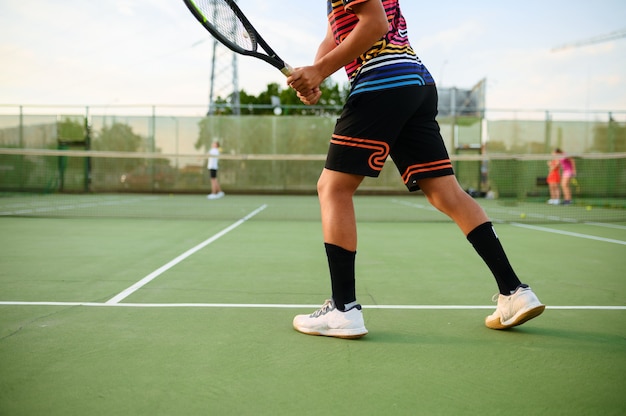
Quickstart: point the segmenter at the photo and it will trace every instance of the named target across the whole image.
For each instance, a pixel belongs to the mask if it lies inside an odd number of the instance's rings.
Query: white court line
[[[594,222],[585,222],[584,224],[602,227],[609,228],[624,230],[626,230],[626,226],[624,226],[617,224],[602,223]]]
[[[612,239],[578,233],[557,230],[545,227],[536,226],[514,222],[509,222],[509,225],[541,231],[587,239],[622,245],[626,245],[626,241]],[[392,202],[420,209],[425,209],[434,210],[431,206],[393,199]],[[549,216],[545,218],[555,221],[570,223],[576,223],[576,220],[566,218]],[[587,222],[586,224],[621,229],[626,229],[626,227],[618,225],[609,225],[602,223]],[[509,214],[518,215],[518,211],[508,211],[501,209],[492,209],[489,211],[496,211],[505,212]],[[507,222],[493,218],[492,221],[497,222]],[[538,215],[531,215],[542,219],[542,215],[537,214]]]
[[[212,243],[226,234],[236,228],[262,211],[268,206],[264,205],[254,211],[218,233],[196,246],[187,251],[145,277],[130,287],[121,292],[106,302],[106,304],[116,304],[144,286],[163,273],[181,262],[203,248]]]
[[[105,206],[116,206],[130,204],[142,201],[155,199],[157,197],[149,197],[145,198],[121,199],[117,198],[109,200],[107,199],[96,202],[86,202],[75,204],[68,204],[56,206],[40,205],[34,204],[36,205],[22,203],[1,208],[5,209],[13,207],[15,210],[0,211],[0,216],[5,216],[26,215],[44,213],[49,212],[98,207]]]
[[[0,306],[63,306],[68,307],[72,306],[95,307],[114,307],[137,308],[212,308],[249,309],[253,308],[276,309],[319,309],[320,305],[292,304],[242,304],[210,303],[114,303],[80,302],[34,302],[12,301],[0,301]],[[408,310],[471,310],[494,309],[496,305],[362,305],[363,309]],[[545,309],[562,310],[601,310],[618,311],[622,310],[626,311],[626,306],[606,306],[584,305],[558,306],[551,306],[547,305]]]
[[[559,230],[543,227],[526,224],[511,222],[510,224],[517,227],[532,229],[534,230],[552,233],[593,240],[616,244],[622,245],[626,245],[626,241],[606,238],[590,235]]]

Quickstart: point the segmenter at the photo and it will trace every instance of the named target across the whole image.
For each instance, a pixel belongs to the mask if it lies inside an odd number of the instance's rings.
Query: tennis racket
[[[268,45],[249,21],[237,5],[234,0],[183,0],[191,12],[196,18],[217,40],[236,53],[261,59],[280,70],[286,76],[290,76],[294,69],[282,60]],[[263,51],[259,51],[259,45]]]

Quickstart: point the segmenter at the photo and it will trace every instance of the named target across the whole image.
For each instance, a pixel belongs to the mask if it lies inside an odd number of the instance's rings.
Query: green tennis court
[[[495,307],[490,298],[497,290],[490,273],[454,224],[432,209],[420,196],[357,196],[356,201],[360,240],[357,261],[357,290],[370,334],[356,341],[302,335],[291,328],[292,316],[317,309],[329,295],[329,280],[322,242],[317,201],[314,196],[234,195],[212,202],[201,195],[145,195],[138,194],[50,195],[31,197],[15,195],[0,198],[0,415],[220,415],[310,415],[317,414],[468,415],[622,415],[626,413],[626,227],[622,209],[547,206],[525,202],[509,204],[481,199],[517,272],[549,307],[542,316],[510,331],[492,331],[482,324]]]

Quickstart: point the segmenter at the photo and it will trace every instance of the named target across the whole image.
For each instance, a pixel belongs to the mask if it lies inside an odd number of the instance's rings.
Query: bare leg
[[[571,200],[571,192],[569,184],[570,184],[570,179],[572,179],[568,176],[563,176],[561,183],[562,190],[563,192],[563,196],[564,200],[569,201]]]
[[[212,194],[216,194],[220,192],[221,192],[221,188],[217,179],[218,178],[211,178],[211,180]]]
[[[550,183],[549,186],[551,199],[555,200],[559,200],[560,198],[560,193],[559,184],[555,183]]]
[[[489,221],[489,219],[480,205],[461,188],[454,176],[446,176],[442,177],[424,179],[419,181],[419,185],[431,204],[436,208],[451,218],[459,227],[466,236],[478,226]]]
[[[352,197],[363,179],[363,176],[343,173],[324,169],[318,181],[317,187],[320,204],[324,242],[338,246],[350,251],[356,251],[357,245],[357,232],[355,212]]]
[[[448,176],[439,178],[431,178],[420,181],[419,185],[427,196],[431,204],[454,220],[493,274],[501,294],[507,295],[514,292],[522,284],[512,268],[496,233],[484,210],[475,200],[462,190],[454,176]]]
[[[559,184],[557,183],[552,183],[548,185],[550,188],[550,200],[554,203],[558,203],[558,202],[561,197],[561,189]]]

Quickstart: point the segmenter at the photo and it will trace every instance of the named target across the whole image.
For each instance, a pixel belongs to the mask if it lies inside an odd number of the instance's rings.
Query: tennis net
[[[2,216],[78,216],[176,218],[203,218],[216,214],[216,210],[207,210],[205,196],[210,190],[210,181],[206,165],[206,155],[67,150],[12,149],[3,147],[0,151],[0,212]],[[451,157],[461,186],[487,209],[491,216],[507,221],[626,222],[626,153],[607,154],[581,154],[574,157],[578,174],[571,185],[573,204],[567,207],[548,205],[549,191],[546,179],[550,155],[458,155]],[[323,166],[324,154],[283,154],[230,154],[220,156],[219,179],[224,190],[230,196],[276,195],[315,195],[317,178]],[[428,206],[427,202],[407,193],[393,162],[389,160],[378,179],[366,178],[358,194],[365,196],[386,196],[406,206]],[[371,220],[416,220],[433,221],[448,220],[437,212],[417,218],[408,210],[406,217],[393,215],[386,209],[380,209],[380,219],[374,215]],[[317,215],[317,204],[313,204],[313,216]]]

